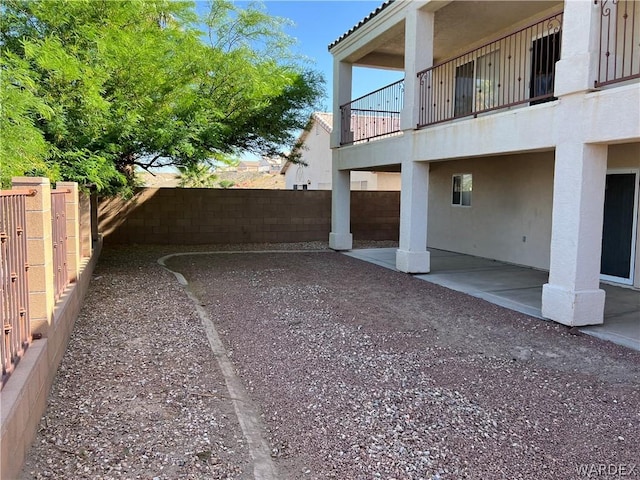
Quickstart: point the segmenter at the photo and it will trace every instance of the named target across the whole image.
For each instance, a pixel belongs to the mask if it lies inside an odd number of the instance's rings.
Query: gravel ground
[[[211,318],[252,401],[258,406],[275,465],[282,479],[560,479],[640,477],[640,394],[640,353],[571,331],[402,274],[331,252],[273,253],[179,256],[168,261],[170,268],[183,273]],[[173,276],[155,264],[157,258],[180,250],[174,247],[133,247],[105,249],[50,397],[49,406],[23,472],[23,478],[252,478],[251,459],[220,371],[194,307]],[[246,245],[244,249],[284,248],[326,249],[326,243],[299,245]]]

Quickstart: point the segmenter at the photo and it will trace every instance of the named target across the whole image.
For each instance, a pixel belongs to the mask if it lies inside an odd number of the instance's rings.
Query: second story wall
[[[384,5],[377,13],[369,16],[359,26],[330,46],[334,59],[334,131],[331,144],[333,148],[379,138],[386,139],[385,135],[512,109],[519,109],[554,100],[559,96],[636,81],[640,75],[640,2],[627,0],[518,1],[457,1],[447,2],[398,0]],[[375,76],[375,69],[401,68],[405,73],[400,102],[392,86],[358,100],[358,105],[351,103],[353,66],[368,67]],[[370,110],[370,125],[353,125],[354,107]],[[386,129],[380,136],[379,125],[384,125]]]

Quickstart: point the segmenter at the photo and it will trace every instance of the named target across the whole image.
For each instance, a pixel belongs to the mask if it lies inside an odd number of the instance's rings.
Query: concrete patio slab
[[[456,289],[462,288],[465,293],[473,294],[477,292],[504,292],[537,287],[546,282],[548,276],[545,272],[533,271],[525,271],[518,267],[506,265],[482,269],[471,266],[468,270],[461,267],[455,271],[446,271],[440,272],[437,262],[433,262],[431,274],[415,275],[419,278],[451,288]],[[471,264],[476,263],[471,260]]]
[[[541,308],[542,285],[548,281],[548,272],[478,257],[435,249],[429,249],[431,256],[431,272],[427,274],[417,274],[417,278],[477,297],[501,306],[542,319]],[[579,331],[640,351],[640,292],[634,289],[606,284],[600,284],[606,293],[604,325],[583,327]],[[395,270],[395,248],[352,250],[343,254]]]

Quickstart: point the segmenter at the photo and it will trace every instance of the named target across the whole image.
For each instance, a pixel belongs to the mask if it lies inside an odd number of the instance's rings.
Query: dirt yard
[[[488,480],[597,478],[620,478],[620,472],[640,478],[640,387],[640,353],[587,336],[572,334],[567,328],[528,317],[418,279],[329,251],[219,254],[173,257],[166,265],[185,276],[197,298],[197,307],[171,273],[162,269],[155,261],[177,249],[132,247],[106,250],[96,271],[88,297],[50,397],[50,404],[22,478],[253,478],[252,458],[219,367],[195,308],[202,308],[214,323],[228,357],[260,417],[262,431],[279,479],[479,479]],[[291,244],[285,248],[318,248]]]

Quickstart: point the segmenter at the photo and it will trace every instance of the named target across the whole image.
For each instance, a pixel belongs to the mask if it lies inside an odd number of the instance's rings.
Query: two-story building
[[[401,213],[396,268],[407,273],[429,273],[430,269],[428,246],[550,271],[542,292],[542,315],[566,325],[602,324],[605,295],[599,284],[602,279],[640,289],[640,254],[638,230],[638,191],[640,171],[640,2],[627,0],[491,1],[389,0],[328,47],[334,59],[334,82],[332,149],[332,227],[329,242],[334,250],[351,250],[349,183],[351,170],[401,171]],[[352,67],[404,70],[404,79],[352,101]]]

